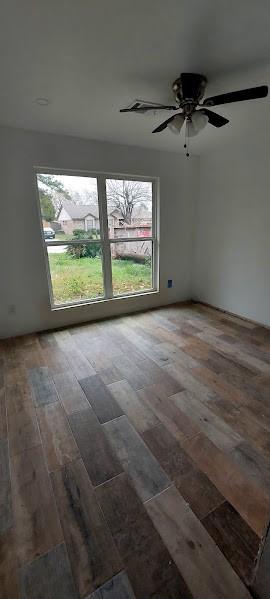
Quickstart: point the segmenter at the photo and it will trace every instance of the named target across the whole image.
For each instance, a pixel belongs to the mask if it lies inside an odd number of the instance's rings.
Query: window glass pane
[[[104,295],[103,285],[102,264],[101,247],[100,243],[53,246],[47,246],[49,265],[52,284],[53,299],[55,305],[83,300],[98,298]]]
[[[133,238],[142,237],[147,237],[152,235],[152,183],[132,180],[106,179],[107,210],[108,216],[109,238],[128,237]]]
[[[141,241],[130,242],[111,243],[112,271],[113,292],[114,296],[116,295],[141,291],[152,288],[152,241]]]
[[[96,238],[100,238],[100,226],[97,187],[97,182],[96,178],[91,177],[64,175],[55,175],[38,173],[37,177],[44,238],[48,240],[54,239],[63,241],[71,239]]]

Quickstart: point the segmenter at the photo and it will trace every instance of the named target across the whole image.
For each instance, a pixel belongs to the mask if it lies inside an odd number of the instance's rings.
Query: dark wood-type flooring
[[[30,335],[1,342],[0,373],[0,599],[128,599],[136,597],[143,599],[242,599],[250,597],[249,587],[259,544],[270,515],[270,330],[198,304],[172,306],[134,315],[42,334]]]

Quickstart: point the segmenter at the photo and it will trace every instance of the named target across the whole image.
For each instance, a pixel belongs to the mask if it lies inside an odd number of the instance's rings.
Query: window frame
[[[159,178],[151,176],[140,176],[107,172],[63,169],[35,166],[34,173],[41,237],[44,254],[51,310],[53,311],[78,306],[111,301],[145,295],[154,294],[159,292]],[[148,289],[113,295],[112,274],[112,261],[110,248],[113,243],[138,241],[138,237],[128,237],[110,238],[107,209],[106,182],[107,179],[117,179],[122,180],[147,182],[152,184],[152,229],[150,237],[139,237],[140,241],[149,241],[152,245],[152,287]],[[100,239],[89,240],[83,239],[82,241],[72,240],[64,241],[50,240],[45,241],[43,233],[43,227],[39,193],[37,175],[39,174],[77,176],[96,179],[99,211],[100,233]],[[104,294],[93,299],[89,298],[76,300],[70,302],[58,303],[54,302],[52,282],[49,261],[49,255],[47,249],[50,246],[73,245],[79,245],[82,243],[88,245],[95,243],[100,243],[102,255],[103,290]]]

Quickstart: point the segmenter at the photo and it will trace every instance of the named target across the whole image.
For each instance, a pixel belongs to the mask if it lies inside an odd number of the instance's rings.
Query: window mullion
[[[112,279],[111,258],[110,246],[108,230],[107,200],[106,195],[106,177],[102,175],[98,175],[97,180],[98,197],[100,220],[100,231],[102,247],[103,265],[103,272],[104,286],[105,296],[108,300],[113,297]]]

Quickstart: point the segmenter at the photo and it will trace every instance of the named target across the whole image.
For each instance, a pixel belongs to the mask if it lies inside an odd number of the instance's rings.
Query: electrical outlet
[[[170,279],[168,279],[167,286],[168,288],[172,288],[173,284],[173,281]]]

